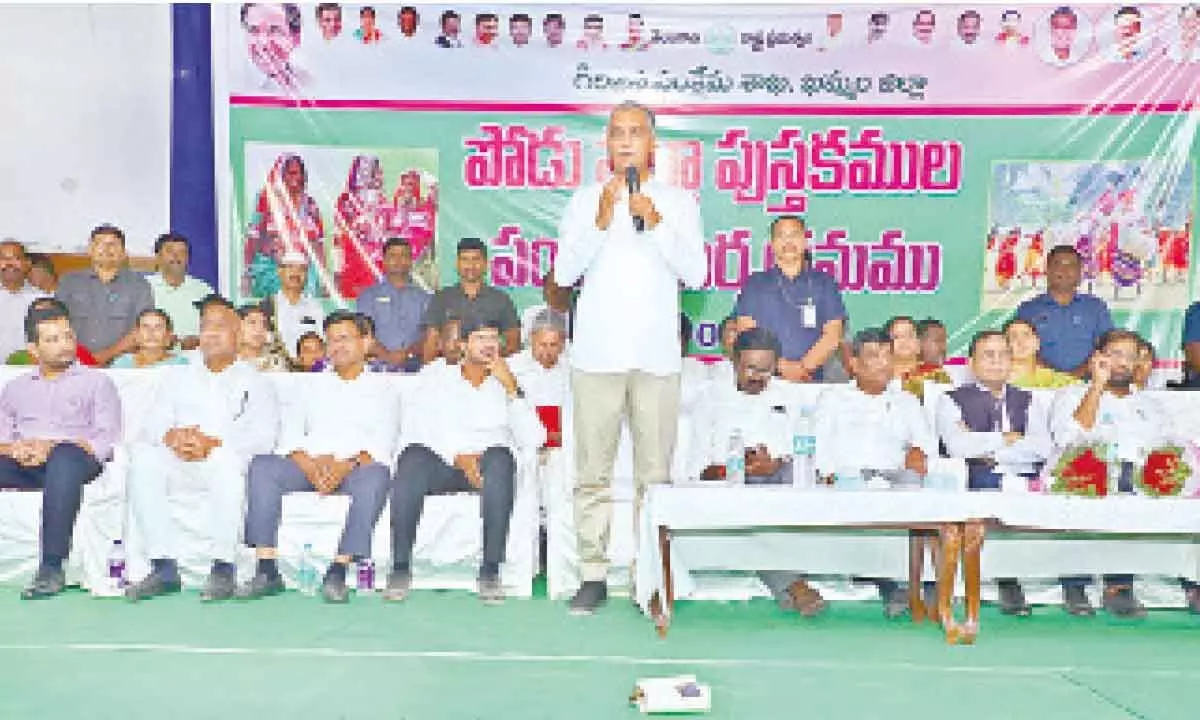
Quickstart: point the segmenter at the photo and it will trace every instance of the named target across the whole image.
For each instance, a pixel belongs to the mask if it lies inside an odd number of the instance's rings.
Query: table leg
[[[948,644],[956,644],[962,631],[955,621],[953,613],[953,596],[957,567],[959,563],[962,540],[961,526],[956,523],[946,523],[941,526],[939,533],[939,546],[937,569],[937,618],[942,626],[945,639]]]
[[[651,608],[656,627],[657,634],[661,638],[665,638],[669,630],[670,620],[674,610],[674,598],[673,577],[671,568],[670,535],[668,527],[659,525],[658,530],[659,549],[662,560],[663,586],[666,598],[659,598],[657,591],[651,602]]]
[[[964,527],[963,552],[963,566],[966,600],[966,621],[963,630],[963,643],[973,644],[978,633],[981,598],[981,551],[986,532],[984,523],[979,520],[967,521]]]
[[[925,545],[925,539],[920,530],[909,530],[909,553],[908,596],[911,621],[920,624],[927,619],[930,609],[926,608],[923,600],[922,585]]]

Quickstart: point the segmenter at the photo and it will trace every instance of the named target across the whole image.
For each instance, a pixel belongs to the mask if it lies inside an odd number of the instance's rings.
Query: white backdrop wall
[[[170,5],[80,5],[0,5],[0,172],[0,237],[15,237],[35,249],[48,252],[80,251],[86,244],[89,229],[100,222],[113,222],[126,230],[130,254],[150,254],[154,238],[169,227],[169,145],[172,69]]]

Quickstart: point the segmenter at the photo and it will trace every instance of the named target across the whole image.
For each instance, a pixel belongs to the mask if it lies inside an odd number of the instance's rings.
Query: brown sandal
[[[814,617],[822,613],[825,608],[825,602],[821,595],[804,580],[797,580],[790,585],[787,592],[791,602],[791,608],[798,612],[802,617]]]

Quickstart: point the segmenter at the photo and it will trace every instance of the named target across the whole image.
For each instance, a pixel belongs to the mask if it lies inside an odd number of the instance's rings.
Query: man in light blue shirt
[[[1016,318],[1029,322],[1034,326],[1041,342],[1040,360],[1050,367],[1082,378],[1086,373],[1089,359],[1099,338],[1114,327],[1108,307],[1101,299],[1093,295],[1078,292],[1081,275],[1081,259],[1077,250],[1071,245],[1060,245],[1052,248],[1047,258],[1047,273],[1048,291],[1021,303],[1016,312]]]
[[[199,314],[196,303],[214,292],[211,286],[204,281],[187,274],[190,252],[190,241],[184,236],[174,233],[164,233],[157,238],[154,247],[159,272],[146,277],[153,292],[155,307],[165,312],[169,318],[182,349],[189,350],[198,348]]]
[[[362,291],[356,301],[358,311],[372,320],[375,328],[376,346],[373,351],[374,355],[392,369],[414,372],[420,368],[423,335],[421,325],[430,297],[427,292],[411,284],[411,270],[413,265],[412,250],[407,240],[393,237],[386,241],[383,253],[383,264],[386,277]]]

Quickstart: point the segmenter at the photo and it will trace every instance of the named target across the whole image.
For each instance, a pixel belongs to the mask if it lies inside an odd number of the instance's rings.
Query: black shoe
[[[910,613],[910,607],[907,588],[903,586],[897,586],[890,589],[887,596],[884,600],[884,616],[888,619],[896,619],[902,617]],[[936,602],[933,607],[936,608]]]
[[[1021,587],[1018,583],[1000,583],[999,588],[999,602],[1001,614],[1020,617],[1027,617],[1031,615],[1032,611],[1031,607],[1026,600]]]
[[[923,584],[923,602],[926,607],[926,611],[929,616],[937,616],[937,612],[938,600],[936,584]],[[951,601],[953,604],[953,597]]]
[[[574,615],[592,615],[600,607],[606,603],[608,595],[606,581],[584,581],[570,601],[569,606],[570,613]]]
[[[1200,587],[1192,587],[1187,590],[1186,594],[1187,608],[1190,613],[1196,615],[1200,615]]]
[[[1085,587],[1078,585],[1071,585],[1063,588],[1064,602],[1064,608],[1070,615],[1078,617],[1091,617],[1095,615],[1095,610],[1091,604],[1087,596]]]
[[[65,587],[65,573],[62,569],[54,570],[39,568],[33,580],[32,584],[24,589],[21,595],[22,599],[44,599],[61,593]]]
[[[236,581],[236,573],[210,572],[205,585],[200,594],[201,602],[212,602],[228,600],[233,598],[237,592]]]
[[[235,597],[239,600],[254,600],[283,593],[285,587],[282,577],[278,574],[271,576],[265,573],[260,572],[237,588]]]
[[[157,573],[152,572],[141,581],[126,588],[125,596],[128,601],[135,602],[163,595],[179,593],[181,589],[181,582],[179,578],[167,580]]]
[[[322,585],[322,594],[325,601],[329,603],[348,603],[349,595],[344,572],[340,573],[327,572],[324,577]]]
[[[505,598],[504,589],[499,575],[482,576],[482,575],[477,578],[478,597],[484,605],[497,605],[502,604]]]
[[[384,601],[389,602],[401,602],[407,599],[411,591],[412,581],[411,573],[392,571],[388,577],[387,584],[382,596]]]
[[[1103,603],[1105,611],[1112,616],[1120,618],[1142,618],[1146,616],[1146,610],[1143,604],[1136,598],[1131,587],[1125,586],[1105,587]]]

